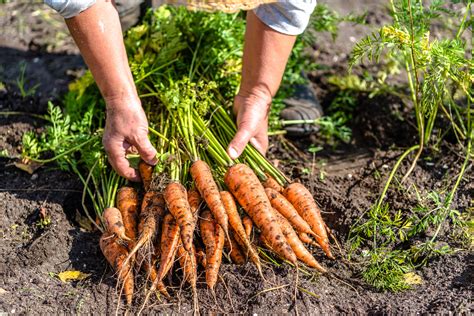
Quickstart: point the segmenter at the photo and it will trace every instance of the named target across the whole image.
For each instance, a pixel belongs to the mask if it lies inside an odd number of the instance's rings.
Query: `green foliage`
[[[366,215],[367,220],[362,223],[356,223],[350,231],[349,239],[351,251],[356,251],[362,247],[369,247],[369,250],[362,250],[362,256],[366,259],[362,275],[365,281],[381,291],[397,291],[409,288],[403,277],[404,274],[428,263],[429,260],[436,256],[451,253],[455,251],[448,245],[437,240],[440,229],[447,226],[449,221],[453,231],[463,229],[466,225],[459,218],[460,212],[451,208],[449,198],[434,191],[427,194],[427,199],[420,198],[418,205],[408,212],[400,210],[395,211],[391,210],[389,204],[385,203],[381,207],[373,206]]]
[[[472,140],[474,136],[472,110],[472,101],[473,61],[467,58],[467,44],[461,37],[467,26],[472,1],[466,1],[460,11],[447,10],[446,1],[436,0],[427,5],[420,1],[390,0],[393,24],[383,26],[376,32],[357,43],[352,52],[351,65],[366,60],[383,64],[393,63],[404,66],[410,94],[405,96],[386,84],[385,77],[379,82],[366,84],[361,80],[354,77],[336,81],[337,84],[350,86],[367,92],[378,93],[382,91],[396,94],[403,100],[409,100],[413,107],[419,139],[418,145],[413,146],[403,153],[392,170],[379,199],[351,228],[349,239],[353,252],[362,249],[369,254],[362,273],[365,280],[380,290],[401,290],[406,288],[402,275],[407,271],[424,265],[434,256],[454,252],[452,248],[440,242],[440,231],[448,226],[453,231],[465,231],[465,225],[460,212],[452,208],[452,202],[457,189],[464,175],[468,163],[472,158]],[[465,149],[466,157],[455,182],[447,193],[430,192],[424,200],[420,196],[418,207],[406,210],[393,210],[388,203],[383,202],[397,170],[403,160],[413,151],[417,150],[414,160],[401,182],[401,185],[413,169],[424,148],[429,145],[435,125],[445,133],[451,131],[455,134],[460,144]],[[451,34],[446,38],[442,39],[430,37],[433,23],[446,15],[460,17],[460,23],[451,29],[444,30],[444,34]]]
[[[469,110],[465,107],[461,107],[452,101],[453,92],[459,90],[472,102],[472,95],[471,86],[474,78],[472,74],[473,61],[466,57],[466,43],[460,37],[465,28],[465,18],[461,22],[454,37],[445,39],[436,39],[430,37],[431,22],[442,13],[447,11],[443,9],[444,1],[434,1],[430,7],[424,7],[422,3],[417,1],[394,1],[392,8],[394,23],[390,25],[385,25],[378,31],[363,39],[354,47],[351,57],[351,66],[365,58],[370,61],[380,62],[384,57],[398,58],[401,64],[405,66],[420,137],[420,150],[428,143],[431,137],[432,131],[440,109],[448,113],[453,110],[461,112]],[[449,120],[456,131],[462,130],[463,122],[450,115]],[[466,139],[465,130],[458,135],[462,139]],[[470,10],[470,0],[465,10]]]
[[[366,14],[358,15],[349,14],[345,16],[340,16],[337,12],[330,9],[330,7],[324,4],[318,4],[315,9],[310,19],[308,28],[303,35],[304,41],[311,43],[316,43],[316,37],[317,32],[329,32],[334,40],[337,36],[339,31],[339,24],[342,22],[348,22],[356,24],[365,24]]]

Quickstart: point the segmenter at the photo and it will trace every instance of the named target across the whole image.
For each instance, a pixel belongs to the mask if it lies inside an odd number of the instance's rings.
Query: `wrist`
[[[270,90],[268,89],[263,85],[255,85],[250,88],[247,88],[244,86],[241,87],[236,97],[238,98],[242,98],[252,102],[253,103],[259,104],[267,106],[267,107],[271,105],[272,101],[272,94]]]
[[[121,110],[139,107],[141,108],[141,102],[137,95],[136,91],[127,91],[124,90],[120,91],[116,91],[114,94],[104,95],[104,99],[106,104],[106,108],[109,112],[109,110]]]

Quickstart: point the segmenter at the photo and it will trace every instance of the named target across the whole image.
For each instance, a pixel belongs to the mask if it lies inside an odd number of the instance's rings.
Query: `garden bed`
[[[4,254],[0,260],[0,313],[114,313],[119,303],[114,275],[102,255],[98,245],[100,234],[89,229],[81,207],[82,185],[74,175],[56,170],[54,165],[46,165],[31,175],[17,169],[10,159],[0,158],[0,209],[3,213],[0,229],[0,249]],[[293,296],[294,270],[286,266],[264,268],[265,277],[272,282],[271,286],[261,282],[255,268],[249,264],[242,266],[223,264],[220,273],[224,281],[217,284],[215,301],[202,279],[197,283],[201,313],[294,313],[296,307],[300,313],[425,313],[472,313],[473,254],[464,250],[431,260],[428,265],[417,272],[423,281],[402,293],[377,292],[362,281],[357,261],[340,260],[347,254],[343,248],[343,253],[335,253],[339,260],[331,261],[316,251],[316,258],[329,269],[329,275],[300,276],[300,286],[315,296],[299,291],[295,307]],[[350,227],[376,200],[391,169],[402,150],[417,141],[409,125],[400,123],[400,119],[412,119],[397,98],[360,98],[352,120],[353,140],[334,149],[327,148],[313,156],[307,149],[317,144],[318,135],[296,140],[283,140],[281,136],[272,137],[269,158],[278,164],[288,175],[305,183],[312,191],[323,211],[326,222],[335,232],[343,247]],[[82,64],[68,38],[62,47],[47,45],[58,29],[64,32],[64,27],[53,23],[42,25],[33,38],[23,37],[17,22],[11,15],[2,13],[0,25],[10,28],[0,39],[0,61],[3,71],[0,81],[8,83],[18,76],[19,61],[26,60],[28,79],[41,84],[33,95],[25,98],[10,89],[0,92],[0,110],[18,111],[41,114],[45,112],[46,100],[57,97],[67,89],[67,84]],[[464,160],[456,145],[444,142],[430,161],[420,161],[408,181],[423,194],[440,189],[457,174]],[[325,66],[309,74],[321,97],[324,105],[330,102],[331,94],[326,92],[325,78],[346,63],[349,51],[344,42],[362,37],[368,28],[341,24],[340,37],[335,44],[328,38],[321,38],[317,48],[318,62]],[[0,116],[0,151],[7,150],[9,156],[20,155],[21,134],[30,130],[41,131],[44,122],[30,115]],[[191,291],[173,288],[175,300],[160,302],[156,301],[146,310],[167,313],[192,311]],[[462,212],[473,208],[474,183],[472,170],[460,184],[453,206]],[[387,199],[395,208],[404,209],[415,206],[417,202],[414,190],[390,189]],[[68,283],[61,282],[56,275],[65,270],[78,270],[91,275],[87,279]],[[370,9],[368,18],[377,24],[386,19],[383,9],[376,1],[363,1]],[[40,7],[6,4],[8,11],[18,10],[19,14],[27,16]],[[38,225],[41,207],[51,215],[51,224],[43,228]],[[334,9],[346,10],[344,1],[330,1]],[[448,237],[449,232],[441,231],[441,240]],[[410,167],[407,161],[402,167],[402,172]],[[40,14],[26,25],[34,24]]]

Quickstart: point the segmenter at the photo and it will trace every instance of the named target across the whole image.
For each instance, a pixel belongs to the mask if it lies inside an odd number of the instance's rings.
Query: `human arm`
[[[156,164],[156,151],[151,144],[147,136],[148,130],[148,123],[136,90],[131,72],[128,63],[118,14],[111,0],[96,0],[96,3],[72,18],[67,18],[66,23],[69,29],[105,100],[107,115],[103,138],[104,147],[108,155],[109,161],[118,174],[132,180],[136,181],[140,179],[137,171],[130,167],[129,163],[125,156],[127,151],[132,145],[136,148],[143,160],[151,164]]]
[[[228,147],[228,154],[234,159],[240,155],[249,141],[261,152],[265,153],[268,147],[268,116],[272,100],[279,88],[286,65],[297,35],[305,29],[315,4],[311,2],[305,3],[289,0],[287,4],[279,3],[263,5],[247,14],[247,25],[245,37],[241,86],[239,91],[234,101],[234,111],[237,116],[238,131]]]

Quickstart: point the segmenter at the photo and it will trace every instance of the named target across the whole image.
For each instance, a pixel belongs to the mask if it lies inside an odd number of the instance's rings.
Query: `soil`
[[[0,313],[15,314],[89,313],[106,314],[125,311],[119,303],[114,275],[102,255],[98,246],[99,234],[90,230],[81,207],[81,185],[77,178],[52,166],[42,167],[32,175],[15,168],[12,159],[0,158],[0,239]],[[469,314],[473,312],[473,253],[463,251],[433,259],[428,266],[417,272],[424,282],[403,293],[378,293],[361,281],[356,264],[329,260],[315,250],[316,258],[331,271],[326,275],[299,275],[299,286],[315,294],[311,296],[300,290],[294,307],[294,271],[286,267],[264,269],[266,279],[272,283],[263,283],[253,267],[224,264],[220,273],[224,281],[218,284],[216,289],[217,303],[202,281],[198,285],[199,304],[203,313],[295,313],[296,309],[301,313],[327,314],[332,313],[359,314],[452,313]],[[291,142],[277,136],[272,141],[269,156],[295,179],[299,179],[309,186],[324,211],[323,215],[339,240],[344,241],[350,226],[374,201],[381,191],[383,182],[401,151],[415,142],[413,130],[398,121],[409,113],[397,99],[361,97],[352,124],[354,139],[350,144],[325,149],[314,156],[306,150],[318,141],[317,135]],[[0,24],[2,31],[0,35],[0,80],[8,87],[0,92],[0,111],[24,111],[26,115],[0,116],[0,152],[6,151],[11,158],[21,154],[21,136],[26,130],[40,131],[45,122],[27,114],[44,112],[47,101],[57,99],[67,88],[67,84],[83,69],[84,64],[60,19],[41,4],[27,5],[10,3],[1,5]],[[309,74],[325,104],[330,101],[330,93],[326,93],[325,76],[330,72],[343,71],[351,45],[346,44],[360,38],[371,29],[367,26],[353,26],[345,22],[341,27],[339,38],[334,42],[328,37],[321,37],[314,57],[325,67]],[[418,164],[406,187],[415,186],[423,194],[443,188],[459,170],[463,158],[453,144],[443,143],[438,153]],[[173,281],[176,300],[157,302],[147,308],[146,312],[179,313],[192,312],[191,290],[179,288],[179,276],[174,276]],[[357,2],[329,1],[330,6],[341,12],[369,10],[368,20],[373,26],[388,19],[384,8],[378,1],[365,0]],[[453,206],[463,213],[473,206],[474,176],[471,170],[462,182]],[[387,199],[396,209],[407,210],[416,204],[415,192],[390,189]],[[25,98],[19,95],[14,83],[19,73],[19,64],[23,60],[27,65],[26,75],[28,87],[41,83],[33,95]],[[90,275],[86,280],[65,283],[60,281],[55,274],[68,270],[79,270]],[[51,224],[43,228],[39,223],[41,208],[51,216]],[[134,304],[140,307],[140,299]]]

